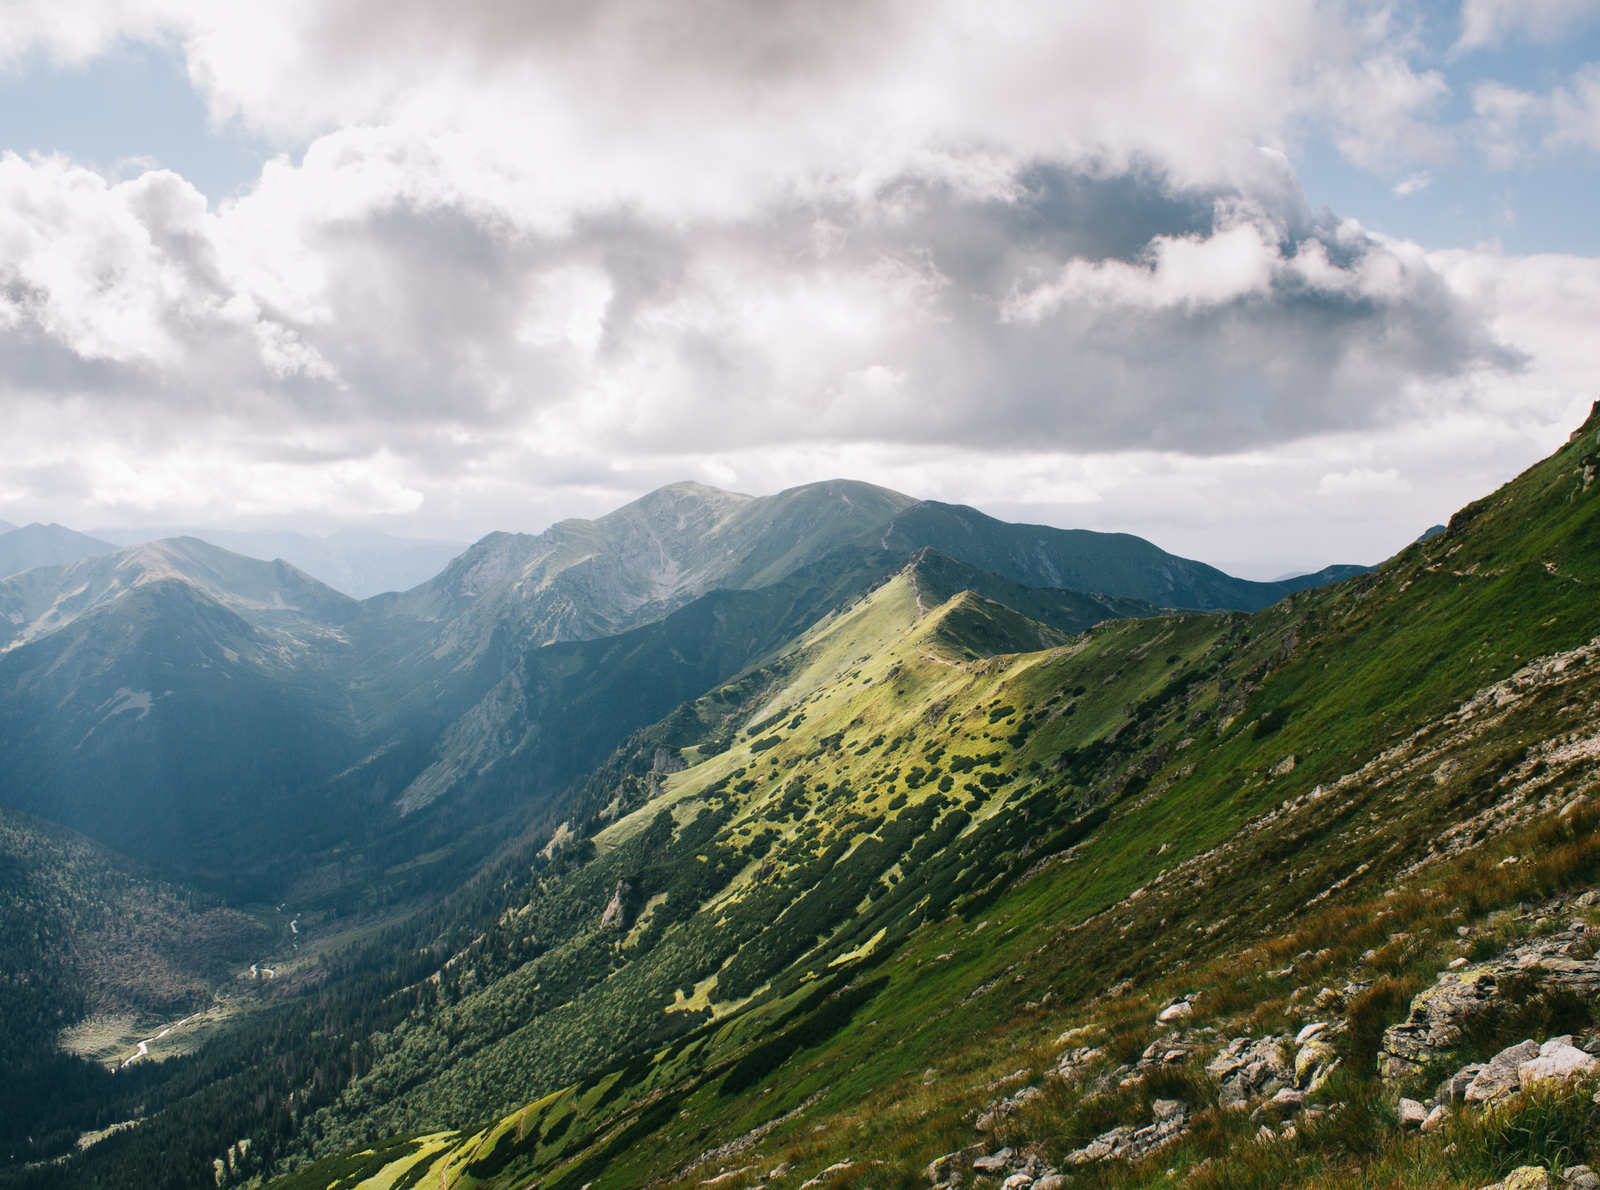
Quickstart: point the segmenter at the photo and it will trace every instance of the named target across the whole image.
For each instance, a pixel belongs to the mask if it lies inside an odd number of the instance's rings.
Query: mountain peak
[[[0,534],[0,578],[44,566],[58,565],[115,551],[117,546],[53,523],[48,525],[34,523]]]

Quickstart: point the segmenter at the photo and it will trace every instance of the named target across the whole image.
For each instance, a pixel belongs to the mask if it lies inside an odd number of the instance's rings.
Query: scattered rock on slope
[[[1066,1156],[1067,1163],[1079,1166],[1106,1159],[1135,1161],[1164,1148],[1178,1139],[1187,1127],[1191,1112],[1190,1106],[1182,1100],[1156,1100],[1153,1105],[1154,1118],[1151,1124],[1136,1129],[1124,1125],[1102,1134],[1087,1145]]]
[[[1570,929],[1508,950],[1487,963],[1441,972],[1436,983],[1413,998],[1407,1020],[1386,1030],[1378,1057],[1379,1072],[1386,1079],[1398,1078],[1415,1068],[1443,1058],[1460,1046],[1470,1023],[1511,1009],[1535,995],[1564,990],[1592,1000],[1600,990],[1600,961],[1593,957],[1586,931]]]

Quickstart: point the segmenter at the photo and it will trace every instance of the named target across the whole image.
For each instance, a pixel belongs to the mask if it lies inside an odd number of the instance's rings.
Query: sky
[[[598,514],[683,478],[755,494],[842,475],[1039,524],[1127,531],[1249,577],[1382,558],[1557,447],[1600,392],[1600,0],[1465,0],[1461,3],[875,0],[315,0],[6,0],[0,27],[0,519],[91,526],[179,524],[326,532],[345,525],[453,540]]]

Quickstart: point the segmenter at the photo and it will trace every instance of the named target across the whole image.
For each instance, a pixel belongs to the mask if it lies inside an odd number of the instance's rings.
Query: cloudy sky
[[[0,518],[88,527],[179,523],[326,531],[345,524],[460,539],[599,512],[683,477],[754,493],[842,475],[1045,524],[1124,530],[1253,577],[1335,561],[1374,562],[1554,448],[1600,394],[1600,0],[1466,0],[1462,3],[852,0],[2,0],[0,11]]]

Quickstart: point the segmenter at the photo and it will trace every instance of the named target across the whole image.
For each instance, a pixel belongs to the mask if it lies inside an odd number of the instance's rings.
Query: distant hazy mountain
[[[0,520],[0,535],[11,532],[18,527],[8,521]]]
[[[361,606],[284,563],[245,558],[189,538],[142,545],[61,566],[41,567],[0,581],[0,753],[0,799],[131,852],[222,876],[270,846],[286,861],[283,835],[293,835],[286,808],[298,790],[312,789],[353,758],[350,702],[344,690],[349,651],[339,629]]]
[[[267,560],[281,558],[337,590],[360,600],[385,592],[409,590],[440,572],[450,561],[469,546],[466,542],[404,538],[369,529],[349,528],[321,537],[289,531],[243,531],[203,528],[144,528],[96,530],[109,541],[122,545],[181,536],[194,537],[233,552]]]
[[[34,523],[20,529],[1,521],[7,529],[0,537],[0,578],[37,567],[60,564],[111,552],[118,548],[115,544],[80,533],[57,524],[45,525]]]

